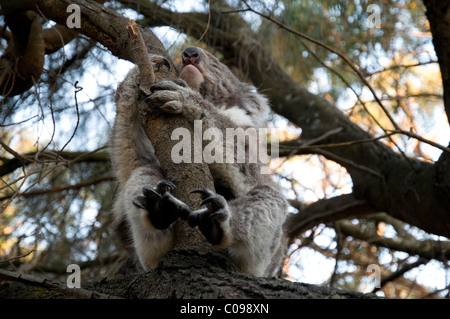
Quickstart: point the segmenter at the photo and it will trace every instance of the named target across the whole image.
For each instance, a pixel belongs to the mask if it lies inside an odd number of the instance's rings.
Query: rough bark
[[[172,133],[175,129],[184,128],[190,132],[190,136],[194,137],[194,131],[193,124],[181,116],[165,114],[160,111],[156,105],[147,105],[142,99],[140,104],[141,114],[141,118],[145,132],[154,146],[156,155],[159,160],[166,179],[171,181],[177,186],[172,192],[176,197],[184,202],[193,209],[198,209],[200,201],[198,197],[191,194],[191,191],[198,188],[206,188],[214,190],[214,185],[213,180],[207,165],[203,163],[174,163],[171,152],[174,147],[180,141],[176,140],[172,140]],[[204,237],[197,228],[193,229],[184,221],[180,220],[175,223],[175,248],[188,248],[197,247],[197,249],[210,249],[210,245],[206,241]],[[157,81],[175,79],[175,73],[158,71],[156,74]],[[194,138],[190,139],[191,149],[194,150]]]
[[[30,283],[22,279],[20,284],[9,282],[3,282],[0,286],[0,298],[95,298],[170,299],[326,299],[368,299],[379,298],[375,295],[343,290],[300,283],[295,283],[280,279],[272,278],[257,278],[234,271],[234,267],[221,252],[200,252],[196,250],[174,250],[166,255],[157,269],[138,275],[118,276],[112,279],[106,279],[87,286],[82,285],[83,291],[76,294],[75,290],[65,289],[64,284],[52,281],[34,280],[30,289]]]

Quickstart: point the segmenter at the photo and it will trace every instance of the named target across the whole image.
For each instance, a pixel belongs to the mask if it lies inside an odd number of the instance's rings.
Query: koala
[[[223,132],[228,128],[256,128],[264,126],[269,110],[268,100],[251,86],[242,82],[212,54],[198,47],[189,47],[183,51],[181,61],[176,68],[180,78],[172,81],[161,81],[152,86],[150,95],[142,97],[139,93],[137,68],[131,70],[116,92],[116,117],[111,137],[111,156],[113,169],[119,182],[119,187],[113,208],[118,234],[128,251],[137,257],[138,263],[145,271],[155,268],[166,252],[172,248],[174,240],[174,222],[186,222],[192,227],[197,227],[211,244],[227,250],[231,259],[242,272],[257,276],[274,276],[287,248],[283,228],[287,212],[287,202],[269,174],[261,174],[261,162],[248,162],[247,151],[260,146],[251,144],[248,138],[241,139],[233,147],[242,146],[246,151],[246,161],[227,162],[223,161],[208,163],[214,181],[215,191],[207,189],[196,189],[192,192],[200,195],[202,208],[195,211],[171,194],[174,184],[165,178],[151,143],[144,131],[139,119],[138,100],[143,98],[150,105],[158,105],[162,112],[183,116],[190,121],[202,121],[202,129],[215,128]]]

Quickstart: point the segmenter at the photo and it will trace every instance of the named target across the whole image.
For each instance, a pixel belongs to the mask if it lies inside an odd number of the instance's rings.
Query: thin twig
[[[0,261],[0,264],[7,263],[9,263],[15,260],[20,259],[26,257],[37,250],[33,249],[31,250],[25,254],[18,256],[13,257],[5,260]]]
[[[206,27],[204,32],[197,41],[197,43],[201,41],[207,33],[209,29],[211,19],[211,15],[210,0],[208,0],[208,19]]]
[[[80,121],[80,115],[78,103],[77,95],[83,88],[79,86],[78,85],[78,81],[75,81],[74,86],[75,89],[74,94],[75,105],[77,117],[77,121],[73,132],[70,138],[69,139],[59,151],[57,155],[58,158],[68,144],[71,142],[75,135],[79,125]]]
[[[421,66],[425,65],[430,64],[438,63],[438,61],[432,60],[428,60],[430,61],[423,62],[419,62],[414,64],[404,65],[395,65],[369,73],[364,74],[368,77],[370,77],[376,74],[392,70],[402,68],[407,68]]]
[[[346,159],[333,153],[321,149],[312,150],[315,152],[313,153],[319,154],[324,156],[328,159],[332,160],[346,167],[351,167],[369,174],[383,181],[385,181],[385,176],[380,173],[365,166],[358,164],[351,160]]]
[[[393,281],[398,278],[402,276],[407,272],[423,264],[426,264],[429,260],[425,258],[421,257],[415,262],[410,264],[405,265],[395,272],[390,274],[381,280],[380,285],[380,287],[375,287],[372,291],[372,293],[374,293],[381,289],[389,282]]]
[[[293,150],[292,155],[294,155],[296,151],[306,151],[316,149],[343,147],[372,142],[382,139],[387,138],[393,135],[401,134],[418,140],[424,143],[428,144],[441,150],[446,152],[450,152],[450,148],[444,146],[434,142],[426,139],[412,132],[405,131],[401,130],[397,131],[393,131],[387,130],[387,133],[380,136],[371,138],[351,141],[346,142],[314,145],[309,141],[301,145],[297,146],[286,145],[280,144],[280,148],[288,150]]]
[[[109,181],[114,180],[114,177],[109,175],[105,176],[102,176],[83,181],[77,184],[71,185],[67,185],[59,187],[48,189],[38,190],[30,192],[24,192],[17,194],[18,197],[22,197],[27,198],[41,195],[59,193],[65,191],[78,189],[97,184],[105,181]],[[1,196],[0,201],[2,201],[12,197],[13,193],[9,195]]]

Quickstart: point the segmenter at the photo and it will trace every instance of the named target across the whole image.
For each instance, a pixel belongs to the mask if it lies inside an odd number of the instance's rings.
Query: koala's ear
[[[157,56],[152,58],[152,61],[156,70],[157,71],[161,70],[164,66],[165,67],[170,71],[171,69],[171,65],[169,61],[165,58],[161,56]]]
[[[167,66],[167,67],[170,71],[171,67],[169,60],[168,60],[165,58],[163,58],[163,65]]]
[[[180,56],[178,57],[174,60],[174,64],[176,67],[177,74],[179,74],[181,70],[182,66],[182,57]]]

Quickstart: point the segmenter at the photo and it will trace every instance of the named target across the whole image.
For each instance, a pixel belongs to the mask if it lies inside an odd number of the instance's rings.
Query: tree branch
[[[77,30],[81,33],[99,42],[109,49],[115,56],[128,60],[132,62],[136,62],[133,54],[133,39],[130,38],[127,29],[129,19],[93,0],[39,0],[37,5],[40,11],[44,13],[46,17],[62,25],[66,25],[66,21],[69,15],[66,11],[67,7],[71,4],[75,4],[81,7],[81,28]],[[159,39],[149,30],[145,30],[139,26],[141,32],[149,52],[163,56],[171,60]]]
[[[389,282],[393,281],[398,278],[402,276],[407,272],[423,264],[427,263],[428,260],[424,258],[419,258],[416,262],[409,264],[405,265],[395,272],[392,273],[388,275],[381,279],[380,286],[381,287],[375,287],[372,291],[372,293],[375,293],[382,288]]]
[[[290,215],[286,223],[287,235],[291,242],[302,232],[320,223],[325,223],[339,220],[345,218],[362,216],[378,212],[369,204],[363,200],[358,200],[351,194],[321,200],[310,205],[297,214]]]
[[[9,199],[14,196],[26,198],[47,194],[51,194],[58,193],[70,190],[75,190],[107,181],[113,181],[115,178],[112,176],[102,176],[90,179],[89,179],[73,185],[69,185],[57,187],[49,189],[39,190],[15,194],[16,193],[0,196],[0,201]]]
[[[428,20],[430,23],[430,27],[433,37],[432,36],[433,43],[438,59],[443,83],[444,99],[444,105],[448,121],[450,121],[450,31],[450,0],[422,0],[426,7],[426,13]]]
[[[366,228],[363,229],[357,225],[352,224],[351,222],[342,220],[337,222],[339,226],[340,231],[347,236],[351,236],[355,238],[369,242],[371,244],[388,248],[393,250],[406,252],[411,255],[419,255],[419,256],[427,259],[446,260],[450,259],[450,243],[445,241],[425,240],[418,240],[412,237],[410,238],[399,237],[389,238],[380,236],[373,230]]]

